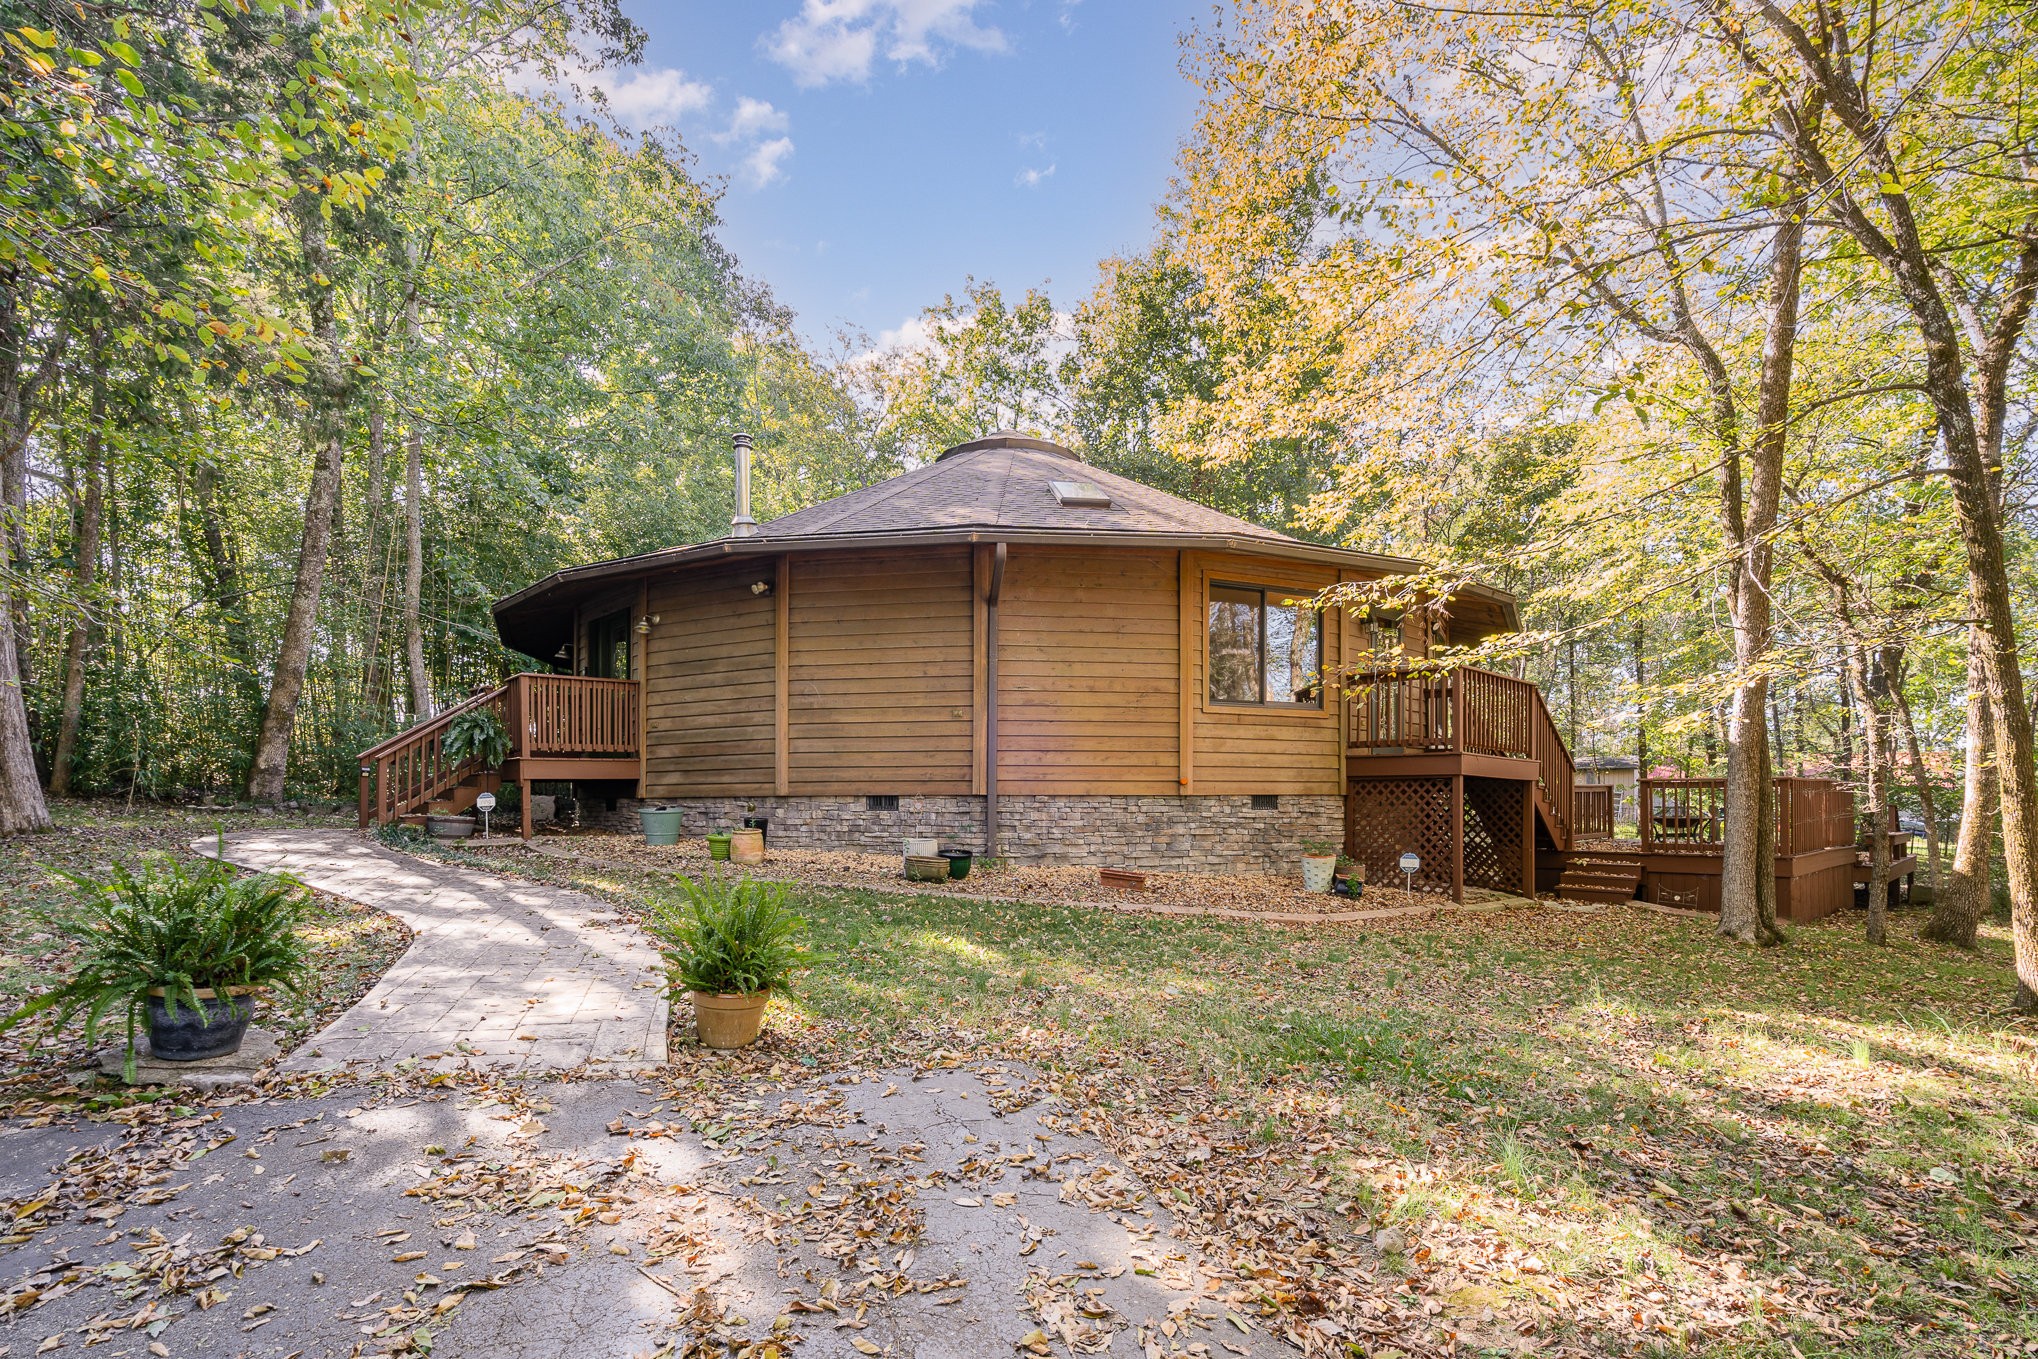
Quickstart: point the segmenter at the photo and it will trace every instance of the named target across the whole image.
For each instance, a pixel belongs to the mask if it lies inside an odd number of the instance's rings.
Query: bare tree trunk
[[[363,666],[362,687],[364,705],[376,714],[378,727],[388,719],[387,673],[383,663],[383,629],[388,582],[385,560],[379,559],[378,542],[387,511],[385,416],[379,402],[368,412],[368,447],[369,465],[363,569],[370,573],[368,610],[369,622]]]
[[[104,353],[95,334],[89,428],[86,435],[83,480],[75,542],[74,591],[81,611],[71,630],[66,650],[64,686],[57,743],[51,762],[49,793],[57,797],[70,796],[82,713],[88,657],[95,630],[90,613],[97,574],[103,504],[102,494],[103,426],[105,415]]]
[[[1731,515],[1730,530],[1738,531],[1732,603],[1736,675],[1729,716],[1719,935],[1744,943],[1767,945],[1784,941],[1776,922],[1774,874],[1774,793],[1768,758],[1768,682],[1763,667],[1772,645],[1773,536],[1779,513],[1797,318],[1804,225],[1795,203],[1774,231],[1767,320],[1758,393],[1758,428],[1750,452],[1746,513]],[[1760,849],[1765,838],[1772,848],[1766,858]]]
[[[251,802],[276,803],[284,798],[290,747],[310,653],[340,493],[347,401],[352,386],[340,348],[330,279],[333,274],[330,243],[317,205],[299,203],[298,220],[313,332],[317,351],[306,437],[314,462],[292,595],[248,774],[247,793]]]
[[[421,625],[421,603],[423,572],[422,524],[423,514],[422,428],[416,413],[411,411],[406,438],[406,556],[402,608],[405,631],[406,662],[410,688],[413,721],[423,721],[433,713],[430,676],[426,664]],[[419,251],[414,237],[406,242],[409,270],[405,294],[405,333],[414,352],[420,333],[418,287]]]
[[[26,513],[27,443],[30,422],[29,405],[36,381],[26,373],[27,325],[21,309],[18,266],[9,266],[0,275],[0,836],[44,830],[52,825],[36,767],[27,712],[21,657],[17,645],[17,592],[8,587],[19,555],[16,532]]]
[[[1868,942],[1879,946],[1886,942],[1890,861],[1889,809],[1887,772],[1889,761],[1877,681],[1870,673],[1870,660],[1865,647],[1850,642],[1847,658],[1847,674],[1862,714],[1862,766],[1869,827],[1870,855],[1866,933]]]
[[[414,426],[406,439],[406,554],[402,600],[406,660],[413,722],[422,721],[433,714],[431,679],[427,666],[421,626],[421,603],[423,572],[422,515],[423,484],[421,435]]]
[[[1991,891],[1991,863],[1998,820],[1998,786],[1995,774],[1995,742],[1993,724],[1978,648],[1970,646],[1966,713],[1965,750],[1962,808],[1958,837],[1945,891],[1935,894],[1932,916],[1922,931],[1926,938],[1968,949],[1975,947],[1979,922],[1987,912]]]
[[[1936,799],[1929,774],[1922,757],[1913,713],[1903,686],[1885,660],[1885,672],[1890,678],[1889,685],[1895,716],[1903,735],[1906,759],[1914,792],[1921,803],[1921,816],[1926,829],[1926,886],[1936,908],[1939,891],[1939,871],[1941,850]]]

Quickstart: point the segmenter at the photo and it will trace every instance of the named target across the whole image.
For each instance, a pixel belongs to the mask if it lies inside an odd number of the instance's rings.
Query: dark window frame
[[[1204,612],[1205,680],[1204,702],[1208,706],[1239,710],[1270,710],[1304,713],[1325,712],[1323,615],[1321,611],[1295,605],[1299,614],[1306,612],[1313,620],[1314,650],[1310,671],[1314,678],[1309,688],[1312,697],[1306,700],[1268,698],[1267,691],[1268,619],[1272,600],[1308,596],[1310,590],[1214,579],[1208,582]],[[1256,682],[1259,699],[1250,700],[1220,697],[1214,692],[1215,668],[1211,661],[1211,608],[1220,602],[1215,596],[1220,589],[1259,595]]]
[[[621,650],[623,673],[608,678],[633,678],[636,646],[632,611],[626,606],[589,618],[586,627],[587,643],[583,674],[602,678],[601,671],[616,659],[616,650]]]

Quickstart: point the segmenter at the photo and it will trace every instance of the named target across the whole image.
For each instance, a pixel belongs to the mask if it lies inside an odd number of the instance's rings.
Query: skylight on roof
[[[1113,508],[1113,503],[1108,495],[1095,483],[1085,481],[1060,480],[1050,480],[1050,487],[1059,503],[1064,507],[1079,508]]]

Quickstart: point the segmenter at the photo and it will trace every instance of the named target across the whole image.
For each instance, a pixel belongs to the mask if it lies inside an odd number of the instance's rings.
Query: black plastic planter
[[[149,1046],[155,1058],[171,1062],[194,1061],[230,1055],[239,1050],[253,1014],[252,997],[242,996],[201,998],[198,1008],[181,999],[173,1017],[163,996],[151,995],[147,999]]]

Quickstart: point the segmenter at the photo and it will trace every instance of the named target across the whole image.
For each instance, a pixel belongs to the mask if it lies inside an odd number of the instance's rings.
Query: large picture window
[[[1297,592],[1240,585],[1212,584],[1208,613],[1209,700],[1216,703],[1298,707],[1322,707],[1321,638],[1318,612],[1307,603],[1286,602]]]

